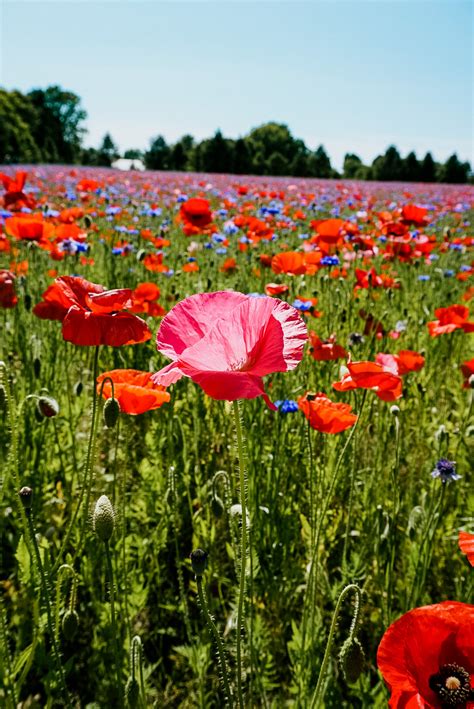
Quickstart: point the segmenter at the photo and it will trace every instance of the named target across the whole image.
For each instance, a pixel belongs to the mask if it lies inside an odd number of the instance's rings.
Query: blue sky
[[[368,162],[394,142],[404,154],[413,148],[421,156],[429,149],[439,161],[456,151],[461,158],[473,161],[473,7],[470,1],[457,0],[287,1],[194,2],[62,0],[54,2],[13,0],[0,0],[0,82],[3,87],[24,90],[57,83],[79,94],[88,113],[86,144],[97,145],[108,130],[122,150],[131,147],[146,148],[151,137],[160,133],[170,142],[189,132],[200,139],[212,135],[217,128],[234,138],[269,120],[283,122],[312,149],[323,143],[337,168],[341,165],[344,153],[351,150]]]

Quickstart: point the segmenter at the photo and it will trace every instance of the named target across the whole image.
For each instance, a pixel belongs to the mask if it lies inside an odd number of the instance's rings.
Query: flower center
[[[441,706],[445,709],[452,707],[459,709],[464,709],[468,700],[474,697],[474,690],[471,690],[470,683],[470,674],[462,667],[454,663],[445,665],[440,668],[439,672],[431,676],[429,682],[430,688],[437,694],[441,701]]]

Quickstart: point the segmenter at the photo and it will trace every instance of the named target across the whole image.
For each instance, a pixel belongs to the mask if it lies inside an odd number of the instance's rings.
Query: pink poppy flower
[[[216,399],[233,401],[237,399],[263,396],[266,403],[272,410],[276,410],[265,392],[262,377],[270,373],[293,370],[302,359],[304,345],[308,337],[306,327],[297,310],[285,302],[269,297],[251,297],[238,292],[223,291],[211,293],[195,294],[178,303],[164,318],[157,335],[157,349],[173,361],[153,376],[153,382],[167,387],[185,375],[201,386],[205,393]]]

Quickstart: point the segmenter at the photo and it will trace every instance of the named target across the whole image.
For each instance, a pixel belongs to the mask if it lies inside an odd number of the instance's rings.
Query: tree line
[[[142,160],[148,169],[218,173],[327,178],[342,178],[364,180],[464,183],[472,181],[471,164],[459,160],[455,153],[443,163],[436,162],[429,151],[420,160],[413,151],[402,157],[395,146],[390,146],[385,153],[376,157],[371,165],[365,165],[356,153],[345,154],[342,173],[336,172],[323,145],[311,151],[301,139],[295,138],[286,125],[275,122],[269,122],[251,130],[247,135],[235,139],[226,137],[218,129],[212,137],[197,142],[192,135],[185,135],[170,145],[161,134],[153,138],[146,151],[132,149],[126,150],[122,157]],[[26,93],[0,89],[0,164],[37,163],[77,164],[108,167],[120,156],[111,134],[106,134],[99,147],[84,147],[86,113],[77,94],[57,86],[50,86],[45,89],[34,89]]]

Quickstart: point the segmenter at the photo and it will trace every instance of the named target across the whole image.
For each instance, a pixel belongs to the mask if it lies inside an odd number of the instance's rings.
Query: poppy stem
[[[242,642],[243,616],[247,559],[247,516],[246,501],[245,470],[244,451],[242,429],[238,400],[235,400],[233,405],[236,430],[237,444],[239,463],[239,478],[241,513],[241,544],[240,567],[240,578],[238,602],[237,615],[237,641],[236,645],[237,667],[237,698],[240,709],[244,708],[244,702],[242,688]]]
[[[120,635],[116,620],[115,607],[115,592],[113,568],[109,544],[108,539],[104,542],[109,589],[112,631],[114,638],[115,659],[117,680],[119,691],[119,696],[123,698],[121,671]]]
[[[84,497],[85,492],[87,487],[86,504],[86,511],[84,518],[83,527],[81,533],[81,541],[77,545],[72,564],[82,550],[86,525],[88,518],[87,511],[89,507],[93,475],[92,477],[91,468],[95,446],[96,421],[97,417],[97,398],[96,381],[98,373],[99,346],[96,346],[94,355],[93,376],[93,390],[92,417],[90,434],[86,460],[84,465],[83,482],[80,493],[78,503],[70,522],[58,555],[52,570],[53,576],[61,564],[61,560],[65,552],[76,520],[80,511]]]
[[[209,611],[206,597],[202,584],[202,575],[196,575],[196,579],[199,602],[204,616],[210,632],[215,642],[217,647],[219,663],[221,668],[223,688],[227,703],[231,708],[234,706],[233,697],[230,688],[227,666],[224,649],[218,630]]]
[[[316,687],[311,702],[310,709],[317,709],[323,705],[325,690],[324,683],[334,638],[335,631],[341,605],[344,599],[350,592],[354,591],[357,598],[356,612],[354,616],[350,631],[350,637],[354,636],[357,629],[359,610],[361,605],[362,595],[361,589],[355,584],[348,584],[340,593],[332,619],[328,638],[322,663],[320,670]]]

